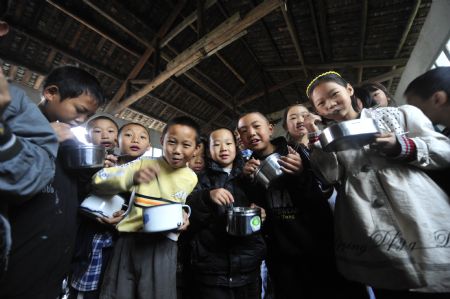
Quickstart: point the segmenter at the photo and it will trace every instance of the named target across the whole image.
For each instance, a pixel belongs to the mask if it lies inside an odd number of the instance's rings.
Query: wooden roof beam
[[[320,64],[305,64],[306,68],[311,69],[329,69],[346,68],[350,67],[354,68],[363,67],[383,67],[390,66],[403,65],[407,63],[408,59],[406,58],[399,58],[395,59],[372,60],[354,61],[346,61],[330,63]],[[290,71],[301,71],[304,66],[298,65],[283,65],[279,66],[273,66],[263,68],[267,71],[272,72],[279,72]]]
[[[167,69],[163,72],[151,82],[135,93],[120,103],[118,107],[116,107],[115,112],[120,111],[138,100],[142,97],[150,92],[163,83],[173,75],[183,70],[183,69],[194,61],[200,61],[204,56],[214,52],[220,46],[225,43],[244,30],[274,10],[278,8],[279,5],[278,0],[266,0],[248,13],[243,19],[227,25],[227,21],[223,23],[196,43],[175,58],[167,64]],[[221,31],[225,28],[225,32]]]
[[[177,4],[175,8],[155,35],[150,43],[144,40],[142,40],[137,36],[132,33],[132,36],[136,38],[147,46],[147,48],[136,64],[128,75],[125,81],[121,85],[116,93],[108,104],[105,110],[108,112],[112,111],[114,106],[118,103],[124,94],[125,94],[127,81],[136,78],[147,62],[150,57],[154,52],[157,41],[163,37],[171,27],[184,6],[188,0],[180,0]],[[110,15],[106,15],[107,19],[115,24],[119,24]],[[84,1],[90,3],[86,0]],[[104,14],[101,15],[105,16]]]
[[[281,3],[281,10],[290,35],[294,45],[298,59],[303,67],[303,71],[306,79],[307,78],[309,77],[308,72],[305,66],[305,63],[303,53],[301,49],[299,37],[299,35],[291,14],[288,10],[287,4],[280,1]]]

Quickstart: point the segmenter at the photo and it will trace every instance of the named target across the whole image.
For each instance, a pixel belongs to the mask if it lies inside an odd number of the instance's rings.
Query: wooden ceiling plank
[[[309,76],[308,72],[305,66],[304,55],[303,57],[303,52],[300,45],[299,35],[291,14],[288,10],[287,4],[281,2],[281,9],[283,16],[285,22],[288,28],[289,33],[292,41],[294,45],[295,49],[298,59],[303,67],[303,71],[306,78],[310,77]]]
[[[178,65],[168,64],[168,68],[148,84],[131,96],[121,102],[114,112],[119,112],[138,100],[142,97],[150,92],[163,83],[180,70],[193,61],[202,59],[205,51],[211,51],[218,46],[253,24],[277,8],[278,8],[278,0],[266,0],[249,12],[246,16],[227,32],[223,36],[219,36],[215,39],[196,52],[192,53],[191,56],[187,57],[183,61],[179,61]],[[205,42],[208,40],[203,38],[198,42]],[[179,54],[184,56],[184,53]],[[186,50],[190,52],[190,49]],[[173,59],[177,61],[177,58]]]
[[[94,68],[98,71],[112,78],[120,81],[122,80],[119,75],[113,73],[101,65],[85,58],[80,58],[80,55],[78,55],[69,49],[65,49],[56,45],[49,39],[39,36],[37,36],[29,30],[24,29],[13,23],[9,21],[9,26],[14,30],[43,45],[52,48],[50,53],[46,62],[46,68],[48,63],[50,63],[50,67],[56,53],[59,52],[70,59],[82,64],[87,65],[92,68]]]
[[[47,2],[62,12],[71,17],[77,21],[90,29],[105,38],[109,40],[113,43],[118,47],[132,55],[135,56],[137,55],[134,51],[126,47],[119,42],[102,31],[93,26],[83,19],[77,16],[65,8],[51,0],[46,0],[46,3]]]

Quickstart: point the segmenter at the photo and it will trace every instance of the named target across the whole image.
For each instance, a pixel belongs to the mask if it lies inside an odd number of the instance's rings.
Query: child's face
[[[296,140],[301,138],[308,133],[308,132],[304,125],[304,120],[305,116],[309,114],[309,113],[308,109],[302,106],[293,106],[288,110],[286,122],[287,130],[290,136]]]
[[[175,169],[185,167],[194,154],[195,149],[196,150],[197,146],[196,142],[197,134],[194,128],[184,125],[176,124],[169,127],[166,133],[162,138],[161,142],[163,146],[163,155],[165,159],[170,166]]]
[[[239,119],[238,126],[238,131],[245,148],[249,149],[255,152],[263,152],[269,147],[270,143],[270,139],[272,134],[273,128],[263,116],[258,113],[250,113]]]
[[[191,168],[194,172],[198,173],[202,171],[205,167],[204,150],[204,144],[202,143],[200,143],[198,148],[194,155],[190,160],[188,163],[189,168]]]
[[[323,82],[316,86],[311,95],[310,98],[318,113],[322,116],[331,120],[340,121],[353,119],[357,117],[357,112],[354,111],[351,102],[351,97],[353,94],[353,88],[349,84],[345,87],[332,81],[327,82]]]
[[[386,95],[382,90],[378,89],[374,90],[376,91],[370,92],[370,95],[372,99],[381,107],[387,107],[388,105],[388,99]]]
[[[118,131],[116,126],[111,120],[105,119],[98,119],[92,121],[91,127],[88,133],[90,139],[93,144],[97,145],[101,145],[107,149],[113,148],[117,145]]]
[[[135,158],[142,156],[146,151],[150,149],[151,146],[148,133],[144,128],[138,125],[131,124],[125,126],[121,131],[119,137],[119,148],[122,155],[128,155]]]
[[[221,167],[226,168],[231,168],[234,160],[236,156],[236,146],[233,134],[229,130],[223,129],[218,130],[214,131],[210,134],[210,149],[209,147],[211,157],[214,161],[218,163]]]
[[[50,122],[54,122],[59,121],[70,125],[74,127],[78,126],[85,122],[89,117],[93,115],[98,108],[98,105],[95,99],[88,93],[84,93],[75,98],[69,98],[62,101],[58,92],[53,90],[58,89],[54,87],[49,87],[44,90],[44,96],[46,100],[46,104],[42,105],[44,114]],[[51,92],[48,88],[53,88]]]

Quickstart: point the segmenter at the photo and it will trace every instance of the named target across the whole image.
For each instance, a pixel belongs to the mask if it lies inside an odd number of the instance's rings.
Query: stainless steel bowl
[[[261,208],[239,207],[234,207],[227,210],[227,225],[226,229],[229,234],[235,236],[247,236],[259,231],[260,231],[261,227]]]
[[[352,149],[359,149],[368,144],[372,143],[375,139],[375,134],[379,133],[378,127],[373,119],[356,119],[338,123],[331,126],[323,130],[323,131],[319,137],[320,142],[324,151],[331,152],[342,151]]]
[[[105,151],[104,147],[96,145],[91,145],[79,144],[75,145],[71,144],[72,145],[61,146],[61,154],[63,159],[63,163],[66,168],[73,169],[98,168],[102,168],[104,164],[105,156]]]
[[[273,153],[267,157],[264,161],[262,161],[255,174],[255,180],[261,184],[267,189],[271,183],[283,175],[283,172],[278,162],[279,158],[280,160],[281,155],[277,153]]]

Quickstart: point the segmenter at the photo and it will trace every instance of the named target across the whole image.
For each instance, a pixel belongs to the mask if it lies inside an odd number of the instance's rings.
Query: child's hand
[[[261,218],[262,222],[264,222],[266,218],[266,214],[265,209],[253,203],[250,206],[250,208],[260,208],[261,212]]]
[[[234,201],[234,199],[231,193],[227,190],[223,188],[218,188],[220,189],[214,189],[210,191],[210,196],[213,202],[217,204],[218,205],[225,206],[233,203]]]
[[[319,129],[317,125],[317,123],[322,121],[321,117],[318,115],[310,113],[309,113],[304,116],[304,121],[303,123],[308,132],[314,132],[319,131]]]
[[[72,139],[77,140],[75,136],[71,130],[71,126],[65,123],[59,122],[54,122],[50,123],[57,136],[59,144],[67,140]]]
[[[250,160],[245,163],[243,170],[243,174],[251,177],[255,172],[259,166],[260,164],[260,160],[259,160],[252,158]]]
[[[104,224],[115,225],[121,221],[124,217],[125,210],[120,210],[113,213],[113,217],[110,218],[106,217],[98,217],[97,219],[100,223]]]
[[[178,230],[180,231],[184,231],[187,230],[187,226],[188,227],[190,223],[189,221],[189,217],[186,211],[183,210],[183,223],[179,228]]]
[[[6,109],[9,104],[10,104],[11,100],[10,94],[9,93],[8,84],[7,80],[3,74],[3,73],[0,67],[0,117],[2,117],[3,113]]]
[[[371,144],[371,148],[375,149],[389,156],[395,156],[399,155],[401,151],[401,147],[399,143],[395,134],[393,133],[381,133],[376,135],[376,137],[375,142]]]
[[[134,185],[138,185],[144,183],[148,183],[156,178],[157,175],[160,171],[160,167],[156,164],[154,165],[139,169],[134,175],[133,177],[133,181]]]
[[[302,160],[300,157],[299,153],[295,151],[292,147],[288,146],[288,155],[286,156],[281,157],[278,161],[280,165],[283,172],[290,174],[298,174],[302,172],[303,171],[303,167]]]
[[[118,157],[112,154],[107,154],[104,163],[104,167],[107,168],[116,166],[118,161]]]

